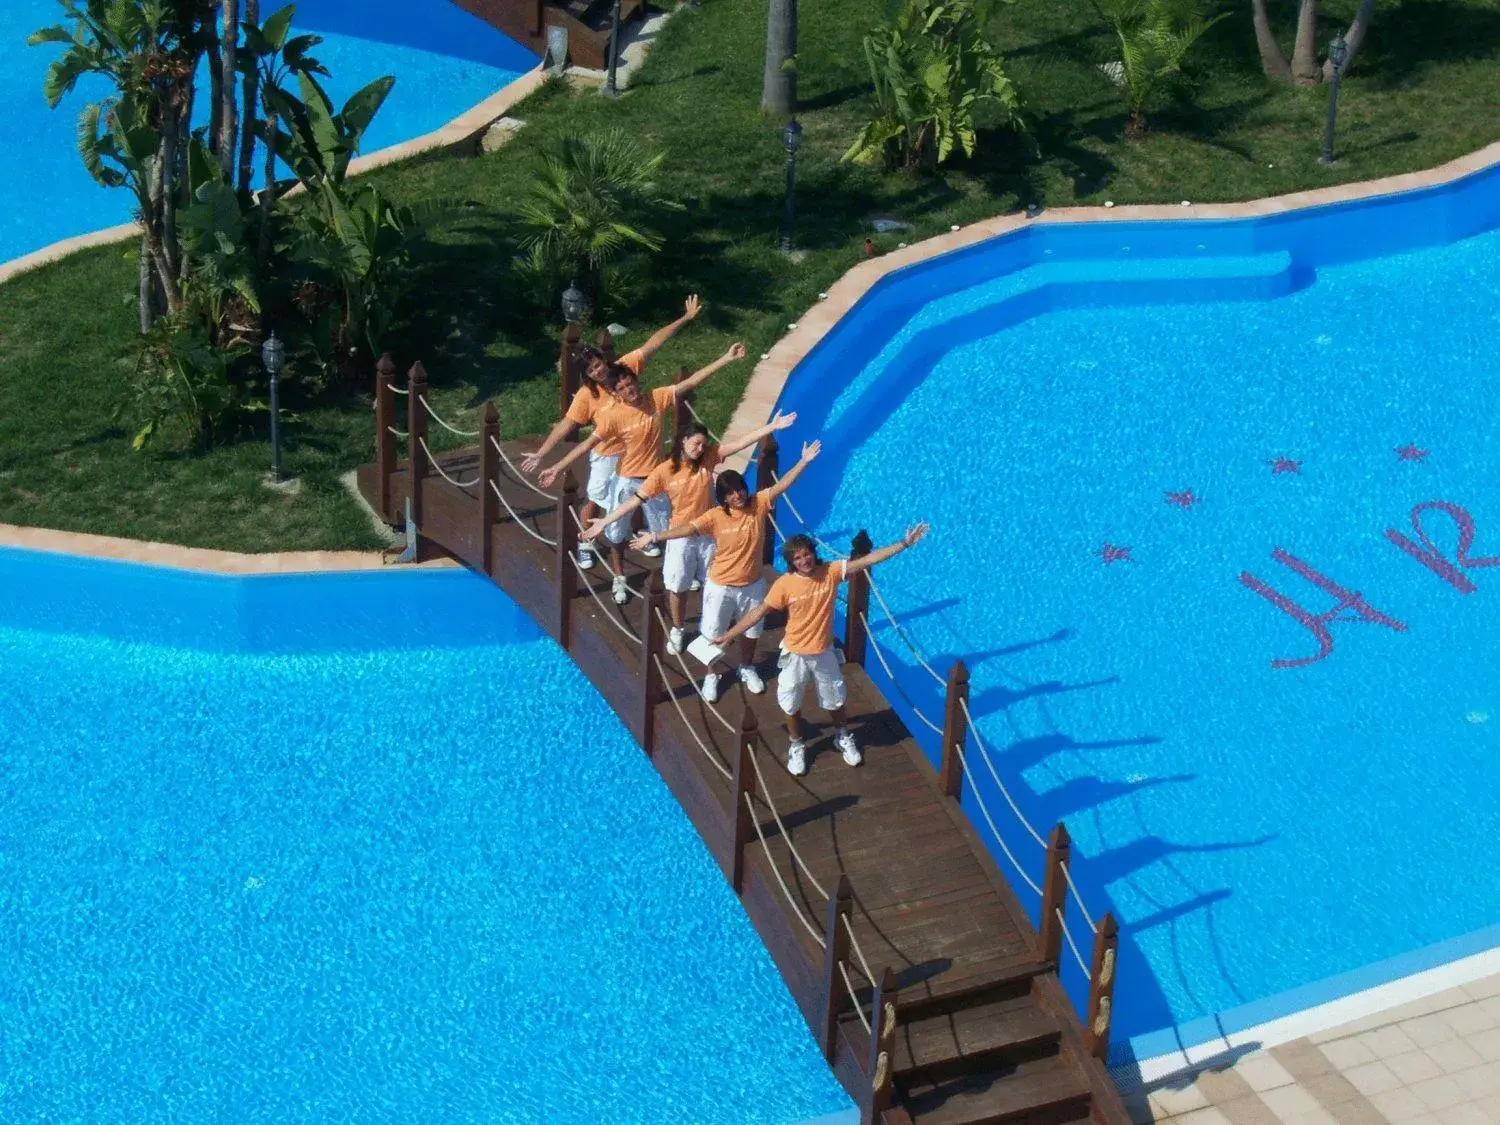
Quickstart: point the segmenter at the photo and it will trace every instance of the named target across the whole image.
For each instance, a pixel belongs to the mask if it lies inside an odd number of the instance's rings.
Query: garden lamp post
[[[606,79],[601,91],[604,96],[612,98],[619,96],[616,80],[619,44],[619,34],[621,14],[621,0],[614,0],[612,12],[611,30],[609,44],[609,61]]]
[[[561,309],[565,323],[572,325],[579,324],[583,319],[587,311],[587,298],[574,279],[561,295]]]
[[[792,235],[794,219],[794,202],[796,167],[796,155],[801,141],[802,127],[793,116],[788,122],[781,132],[786,154],[786,176],[784,224],[781,240],[781,249],[783,253],[792,253]]]
[[[285,366],[285,346],[273,331],[263,343],[261,355],[264,369],[268,375],[271,440],[272,447],[271,480],[274,485],[282,482],[280,448],[279,411],[279,377]]]
[[[1328,109],[1322,154],[1318,162],[1326,165],[1334,163],[1334,138],[1338,96],[1342,70],[1348,59],[1348,47],[1344,37],[1341,33],[1332,42],[1329,49],[1329,60],[1332,66],[1332,75],[1330,80]]]

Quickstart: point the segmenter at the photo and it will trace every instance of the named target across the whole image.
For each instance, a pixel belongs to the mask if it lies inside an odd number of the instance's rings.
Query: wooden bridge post
[[[1058,913],[1065,909],[1067,868],[1070,861],[1071,843],[1069,835],[1063,823],[1058,822],[1050,837],[1047,852],[1042,895],[1039,933],[1042,958],[1055,965],[1060,963],[1063,929]]]
[[[418,361],[410,369],[408,379],[408,447],[409,458],[408,491],[411,501],[411,517],[420,534],[423,518],[423,491],[424,479],[428,471],[428,459],[424,445],[428,430],[428,415],[423,403],[428,391],[428,376],[422,363]],[[419,560],[421,555],[419,538]]]
[[[862,667],[866,664],[867,636],[866,622],[869,600],[869,572],[862,571],[853,575],[847,582],[847,595],[844,646],[845,659]],[[853,539],[851,546],[851,558],[858,558],[869,553],[873,548],[873,543],[867,531],[861,528]]]
[[[880,979],[875,988],[872,1006],[871,1039],[868,1072],[871,1076],[871,1091],[863,1109],[862,1125],[876,1125],[890,1105],[893,1089],[894,1046],[897,1027],[895,1000],[897,986],[895,974],[889,967],[882,970]]]
[[[757,493],[774,485],[779,469],[779,447],[774,434],[769,434],[758,443],[755,489]],[[768,528],[764,543],[762,563],[769,565],[774,559],[776,550],[776,539],[774,530]],[[773,501],[768,513],[768,519],[774,521],[776,505]]]
[[[679,446],[692,415],[685,405],[691,392],[679,392],[671,408],[670,438],[674,450]],[[690,377],[691,372],[686,366],[680,366],[674,379],[674,385],[680,384]]]
[[[566,652],[570,646],[570,628],[572,607],[577,591],[578,576],[572,556],[576,550],[578,531],[572,513],[576,505],[578,488],[572,469],[564,470],[556,511],[556,576],[558,600],[556,626],[556,640]]]
[[[1118,926],[1111,911],[1102,918],[1096,931],[1090,978],[1090,990],[1085,1035],[1088,1048],[1095,1057],[1102,1061],[1107,1059],[1112,1017],[1112,1002],[1116,973],[1118,949]]]
[[[488,576],[494,569],[493,530],[498,520],[499,501],[494,489],[499,477],[499,455],[495,444],[498,440],[498,411],[493,401],[488,401],[482,416],[480,462],[481,466],[480,501],[480,536],[483,572]]]
[[[848,962],[850,944],[848,929],[843,921],[851,912],[853,904],[852,886],[846,874],[841,873],[835,892],[828,901],[825,932],[824,990],[824,1020],[819,1034],[825,1057],[830,1064],[834,1061],[837,1048],[837,1029],[838,1015],[843,1006],[840,965]]]
[[[397,461],[396,435],[393,431],[397,421],[394,384],[396,369],[392,359],[387,352],[381,356],[376,365],[375,401],[377,506],[380,517],[387,522],[392,521],[391,484]]]
[[[607,363],[613,364],[617,360],[614,336],[605,328],[601,328],[595,336],[595,347],[602,355]]]
[[[963,777],[963,764],[962,753],[966,742],[968,727],[966,705],[969,693],[969,675],[962,659],[956,660],[949,674],[946,692],[945,711],[939,784],[943,793],[951,798],[961,799]]]
[[[731,884],[737,894],[742,892],[745,854],[749,841],[756,833],[753,810],[746,799],[754,794],[756,776],[752,757],[758,728],[753,711],[746,703],[740,727],[740,736],[733,777],[734,824]]]
[[[663,687],[658,669],[660,657],[664,650],[665,630],[662,624],[666,610],[666,598],[660,570],[654,570],[649,573],[642,602],[642,619],[638,630],[642,641],[640,720],[640,742],[648,757],[654,753],[656,707],[660,700]]]
[[[577,324],[569,324],[564,331],[561,347],[559,366],[559,417],[566,414],[574,396],[580,385],[581,374],[578,370],[577,352],[579,347],[579,330]]]

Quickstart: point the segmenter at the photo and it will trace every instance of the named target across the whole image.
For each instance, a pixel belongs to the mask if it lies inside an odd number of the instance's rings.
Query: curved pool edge
[[[762,424],[773,414],[793,371],[819,347],[838,324],[883,282],[910,267],[986,242],[1002,240],[1020,231],[1041,227],[1074,227],[1097,223],[1156,222],[1185,223],[1265,218],[1447,186],[1477,173],[1500,166],[1500,140],[1431,169],[1235,203],[1126,205],[1109,207],[1071,207],[1050,209],[1031,219],[1021,211],[990,218],[903,247],[849,268],[755,366],[743,395],[725,432],[742,432]],[[748,449],[727,460],[729,466],[744,470],[754,452]]]
[[[514,106],[536,91],[548,77],[539,60],[535,68],[522,74],[498,91],[436,130],[356,158],[350,162],[348,175],[359,175],[433,151],[461,149],[474,143],[485,130]],[[61,261],[84,250],[121,243],[136,238],[140,229],[134,222],[110,227],[64,239],[0,264],[0,285],[47,265]],[[288,197],[301,192],[300,184],[288,192]]]

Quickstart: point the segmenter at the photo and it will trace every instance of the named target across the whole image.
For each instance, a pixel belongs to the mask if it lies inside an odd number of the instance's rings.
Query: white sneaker
[[[862,755],[851,732],[842,729],[836,735],[834,740],[835,746],[839,749],[846,764],[852,767],[860,765],[862,761]]]
[[[590,569],[595,566],[596,558],[595,553],[591,547],[586,545],[580,545],[577,550],[577,561],[580,568],[585,569]]]
[[[685,632],[683,628],[674,626],[670,629],[666,647],[667,651],[670,655],[677,655],[681,653],[684,646]]]
[[[625,605],[629,598],[629,589],[626,575],[616,575],[613,580],[612,587],[612,599],[618,605]]]
[[[800,740],[794,740],[789,743],[787,761],[787,770],[793,776],[801,777],[807,772],[806,757],[806,747],[804,742]]]
[[[702,583],[696,579],[691,582],[690,587],[690,592],[696,592],[702,590]]]
[[[718,702],[721,678],[719,674],[711,673],[705,676],[702,686],[702,693],[706,702],[711,703]]]
[[[662,553],[662,548],[659,543],[649,543],[640,551],[645,556],[654,558],[659,557]]]
[[[765,692],[765,686],[764,682],[756,670],[751,665],[743,665],[738,669],[739,678],[749,692],[753,694],[759,694]]]

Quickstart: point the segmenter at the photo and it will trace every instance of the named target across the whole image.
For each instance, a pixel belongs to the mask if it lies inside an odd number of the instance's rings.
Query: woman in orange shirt
[[[848,576],[870,568],[917,544],[927,533],[928,525],[920,522],[908,530],[901,540],[855,559],[826,564],[818,559],[814,542],[806,535],[795,535],[786,540],[782,552],[789,571],[777,579],[763,601],[720,636],[709,638],[721,648],[742,634],[760,628],[768,609],[784,610],[788,615],[783,637],[777,688],[777,702],[787,717],[789,740],[787,768],[795,777],[806,773],[806,748],[800,712],[808,683],[815,684],[819,703],[828,712],[836,725],[835,743],[847,765],[858,766],[863,758],[849,726],[845,707],[847,692],[832,632],[837,588]]]
[[[803,445],[801,460],[768,488],[751,495],[742,474],[730,469],[721,473],[715,483],[716,506],[686,524],[664,532],[642,532],[634,542],[638,547],[651,542],[663,542],[696,534],[712,536],[715,548],[704,589],[700,631],[711,639],[763,600],[766,590],[762,564],[768,512],[772,501],[788,489],[822,449],[820,441]],[[759,622],[745,628],[739,651],[738,677],[750,692],[759,694],[766,686],[754,666],[756,642],[762,631]],[[720,688],[720,675],[710,670],[701,686],[705,700],[716,702]]]

